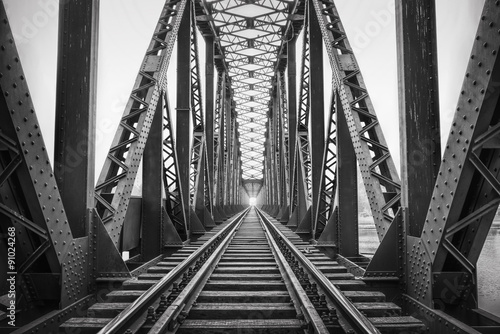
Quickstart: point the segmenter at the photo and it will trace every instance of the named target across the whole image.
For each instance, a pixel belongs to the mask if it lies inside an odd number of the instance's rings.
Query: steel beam
[[[20,273],[31,274],[31,265],[37,265],[36,273],[50,277],[56,277],[60,279],[59,291],[45,290],[52,300],[59,300],[59,307],[64,307],[87,295],[92,288],[92,280],[100,274],[93,264],[103,258],[94,253],[90,237],[74,238],[53,172],[26,80],[3,3],[0,3],[0,20],[3,32],[0,36],[0,63],[2,70],[0,77],[0,142],[2,146],[2,170],[0,177],[4,188],[8,186],[15,191],[22,204],[13,206],[11,201],[1,200],[0,211],[4,219],[4,223],[24,227],[18,231],[29,231],[33,244],[40,246],[27,245],[28,249],[33,250],[29,257],[18,263],[16,269]],[[115,252],[107,254],[113,261],[117,260],[124,265],[113,244],[108,242]],[[29,283],[18,277],[16,278],[24,292],[30,290]],[[27,298],[29,302],[32,296],[28,293]],[[18,248],[24,248],[23,244],[19,243]],[[5,159],[11,159],[5,166]],[[65,271],[61,268],[72,268]]]
[[[495,142],[499,127],[499,104],[500,60],[498,56],[500,49],[500,39],[498,31],[500,19],[500,3],[486,0],[479,24],[444,154],[425,219],[424,226],[417,249],[416,242],[407,245],[407,251],[418,255],[410,258],[408,266],[409,295],[427,305],[438,305],[456,316],[467,316],[468,309],[477,308],[476,283],[476,263],[485,241],[500,200],[500,188],[498,184],[500,165],[500,149],[494,145],[487,145]],[[414,266],[427,257],[425,271],[415,270]],[[447,282],[456,282],[453,293],[446,293]],[[427,285],[426,281],[431,281],[432,285]]]
[[[310,225],[311,219],[310,215],[311,197],[311,163],[310,156],[309,129],[310,93],[309,95],[310,63],[309,28],[310,12],[307,5],[306,10],[303,39],[302,62],[300,78],[301,82],[300,87],[297,127],[295,169],[295,179],[293,192],[294,194],[294,210],[288,225],[297,227],[296,233],[310,233]]]
[[[88,212],[95,206],[93,192],[95,177],[95,128],[96,106],[97,66],[98,29],[99,11],[99,0],[86,1],[78,0],[60,2],[59,15],[59,40],[56,105],[54,155],[55,177],[58,184],[72,231],[76,237],[86,236],[88,232]]]
[[[188,226],[188,237],[190,237],[191,226],[190,193],[191,135],[190,127],[192,119],[191,102],[191,69],[190,65],[191,53],[191,1],[187,1],[179,28],[177,39],[177,86],[176,113],[177,117],[176,124],[176,137],[175,144],[179,168],[178,175],[184,206],[184,211]]]
[[[205,120],[206,118],[205,127],[205,134],[207,158],[207,176],[208,182],[213,188],[209,189],[215,189],[214,182],[214,170],[215,166],[214,153],[214,106],[214,51],[214,38],[211,36],[205,36],[205,60],[206,64],[205,77]],[[212,194],[210,194],[210,198],[212,198]]]
[[[144,150],[143,159],[142,191],[141,248],[142,261],[146,262],[151,259],[162,253],[163,239],[163,209],[162,190],[163,182],[162,178],[163,172],[163,146],[162,142],[163,122],[163,102],[159,101],[157,105],[157,109],[152,121],[149,136]]]
[[[308,1],[309,11],[310,63],[309,93],[310,115],[309,129],[310,133],[310,148],[311,170],[311,220],[311,238],[316,238],[315,234],[318,220],[321,198],[321,189],[324,170],[324,165],[323,161],[325,145],[325,116],[324,97],[323,68],[323,54],[322,35],[312,1]]]
[[[345,257],[353,257],[359,255],[358,230],[358,218],[357,165],[356,156],[350,136],[348,124],[339,98],[337,102],[337,176],[338,212],[338,229],[339,233],[337,246],[340,254]]]
[[[296,42],[297,38],[295,37],[288,42],[287,51],[288,60],[287,64],[288,76],[288,100],[287,98],[288,106],[288,119],[289,137],[288,141],[289,163],[289,171],[290,175],[289,180],[289,194],[288,198],[290,210],[293,210],[294,182],[294,169],[296,165],[295,157],[297,136],[297,96],[296,73]]]
[[[436,24],[435,0],[421,0],[417,1],[396,1],[396,24],[398,59],[400,133],[401,141],[401,206],[407,208],[407,231],[409,235],[417,236],[421,234],[427,212],[429,199],[433,190],[440,163],[441,155],[437,65]]]

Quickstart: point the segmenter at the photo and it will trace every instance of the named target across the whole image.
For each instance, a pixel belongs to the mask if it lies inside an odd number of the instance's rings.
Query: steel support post
[[[300,86],[297,128],[295,168],[295,173],[296,180],[294,183],[294,207],[288,226],[297,226],[296,233],[310,234],[311,228],[311,203],[312,197],[311,193],[312,189],[311,178],[312,167],[310,157],[309,126],[310,96],[309,92],[310,70],[310,57],[309,28],[310,13],[306,5],[306,11],[303,38],[302,63],[300,77],[301,82]]]
[[[336,242],[339,254],[345,257],[353,257],[359,255],[358,230],[358,218],[357,175],[357,162],[356,155],[350,135],[348,124],[339,98],[336,99],[337,131],[337,173],[336,177],[337,181],[338,207],[338,225],[337,229],[338,233]],[[334,219],[329,222],[333,223]]]
[[[296,41],[297,39],[294,35],[294,38],[288,42],[287,51],[288,63],[287,61],[288,79],[288,87],[287,91],[288,95],[288,119],[289,137],[288,141],[289,163],[289,192],[288,200],[290,208],[290,212],[292,211],[294,186],[294,179],[295,175],[294,170],[296,163],[295,158],[297,135],[297,98],[296,69],[297,66],[296,61]]]
[[[283,105],[284,101],[283,100],[284,96],[282,93],[282,84],[283,72],[279,71],[277,74],[276,84],[277,106],[278,119],[277,117],[277,129],[278,133],[276,146],[278,150],[277,159],[279,166],[278,174],[280,187],[279,198],[279,212],[276,218],[280,220],[286,212],[287,206],[287,187],[286,180],[287,182],[286,173],[287,164],[286,162],[285,133],[287,129],[287,125],[284,118],[284,112],[286,109]]]
[[[100,222],[90,225],[102,227],[102,232],[94,232],[84,237],[74,238],[64,204],[55,179],[28,86],[5,9],[4,4],[0,2],[0,20],[3,32],[0,36],[0,65],[3,70],[0,76],[0,140],[3,149],[0,158],[2,169],[0,175],[1,191],[0,212],[3,217],[0,232],[5,233],[8,226],[16,227],[17,241],[26,240],[20,233],[25,232],[32,244],[28,245],[18,242],[19,256],[16,266],[17,275],[16,280],[19,284],[18,292],[23,294],[27,301],[49,300],[51,304],[58,302],[59,307],[63,308],[86,296],[92,288],[92,281],[100,272],[99,260],[103,258],[99,250],[93,248],[95,238],[102,240],[101,236],[108,237],[106,245],[112,248],[108,255],[111,261],[118,260],[124,266],[123,262]],[[6,188],[10,188],[10,193],[15,194],[15,198],[5,198]],[[112,271],[108,265],[108,273]],[[36,303],[28,306],[36,307]],[[32,250],[30,254],[25,251]]]
[[[431,197],[420,238],[407,237],[407,252],[412,256],[407,259],[408,289],[410,295],[424,304],[444,309],[446,313],[465,318],[470,316],[470,310],[477,308],[477,262],[500,202],[500,191],[499,176],[500,166],[498,138],[500,131],[499,119],[500,93],[498,86],[500,79],[500,36],[498,32],[500,19],[500,2],[486,0],[474,42],[447,143]],[[414,270],[419,263],[425,263],[425,269]],[[451,282],[453,291],[448,287]]]
[[[187,221],[188,232],[187,234],[189,239],[191,230],[190,213],[190,179],[191,137],[191,131],[189,131],[192,118],[191,105],[191,71],[190,67],[191,49],[191,1],[187,1],[179,28],[177,39],[177,104],[176,145],[176,149],[179,168],[178,172],[178,176],[180,183],[181,192],[183,199],[185,216]]]
[[[232,124],[231,143],[230,161],[231,161],[230,167],[228,191],[229,195],[229,205],[234,205],[234,187],[236,180],[236,147],[237,149],[236,134],[237,129],[236,126],[236,118],[234,115],[233,118]]]
[[[162,203],[163,169],[163,146],[162,142],[163,122],[163,104],[161,98],[157,105],[157,109],[152,122],[147,142],[144,150],[143,157],[142,194],[142,212],[141,235],[141,249],[142,261],[147,261],[162,253],[163,236],[162,215],[163,207]]]
[[[232,99],[229,95],[227,98],[227,107],[225,110],[225,148],[224,150],[225,158],[224,175],[225,173],[224,182],[224,203],[226,206],[230,204],[229,191],[230,193],[231,166],[232,164],[231,160],[232,144],[232,139],[233,113],[233,106]]]
[[[224,142],[223,131],[224,117],[226,81],[224,73],[218,73],[217,99],[216,112],[214,122],[214,132],[216,129],[216,141],[214,145],[214,152],[215,156],[214,161],[215,165],[214,174],[214,201],[218,212],[222,203],[222,192],[221,188],[222,184],[221,179],[223,177],[221,172],[223,163],[223,148]]]
[[[55,175],[72,231],[75,237],[82,237],[88,235],[89,229],[88,223],[90,218],[88,213],[94,208],[95,156],[95,128],[96,106],[97,60],[99,8],[99,0],[84,1],[80,0],[61,1],[59,11],[59,38],[57,84],[54,151]]]
[[[417,1],[396,1],[397,45],[399,89],[399,104],[401,148],[401,206],[407,209],[407,233],[412,236],[420,236],[424,224],[430,198],[432,193],[439,168],[441,155],[437,65],[436,27],[435,0],[421,0]]]
[[[279,187],[279,167],[277,159],[277,145],[276,147],[277,139],[277,120],[279,116],[277,105],[277,97],[276,90],[274,90],[274,95],[271,100],[271,117],[269,121],[269,135],[271,167],[271,175],[273,183],[274,194],[273,203],[275,206],[279,205],[280,190]],[[274,210],[272,214],[275,214]]]
[[[224,185],[225,175],[224,171],[225,161],[225,124],[227,105],[228,95],[228,85],[226,73],[225,72],[221,74],[220,103],[218,113],[219,117],[217,127],[218,125],[218,133],[217,164],[217,176],[215,179],[217,186],[216,201],[218,210],[224,220],[227,216],[224,210]]]
[[[225,191],[226,183],[226,172],[227,158],[226,154],[227,144],[226,140],[227,136],[226,130],[227,126],[226,123],[228,122],[227,111],[229,107],[229,84],[227,81],[227,77],[224,78],[225,83],[224,86],[223,103],[223,107],[221,111],[220,124],[220,141],[219,172],[220,174],[218,180],[220,180],[220,199],[221,207],[223,210],[226,203],[226,195]]]
[[[205,77],[205,137],[207,157],[207,174],[208,182],[215,190],[214,177],[214,168],[215,164],[214,157],[214,40],[213,36],[205,36],[205,60],[206,64]],[[213,197],[211,193],[209,197]]]
[[[321,188],[323,173],[323,160],[325,145],[325,119],[324,96],[323,73],[323,57],[322,34],[314,8],[312,1],[308,0],[309,12],[309,27],[310,49],[310,74],[309,87],[310,119],[309,125],[310,127],[310,143],[311,175],[312,191],[311,220],[311,237],[315,239],[315,234],[318,217],[321,198]]]

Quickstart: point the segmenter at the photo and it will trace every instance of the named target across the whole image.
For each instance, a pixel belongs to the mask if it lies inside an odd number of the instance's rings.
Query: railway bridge
[[[485,0],[448,136],[441,144],[439,107],[435,0],[395,1],[399,117],[400,167],[396,167],[359,65],[336,6],[334,0],[166,0],[145,53],[100,173],[95,173],[96,145],[96,108],[99,0],[60,0],[54,156],[50,157],[29,89],[30,78],[25,76],[4,1],[0,7],[0,219],[1,240],[0,331],[4,333],[500,333],[500,317],[479,307],[477,263],[500,202],[500,88],[500,1]],[[379,245],[372,256],[360,253],[358,197],[365,192]],[[118,56],[127,57],[126,45]]]

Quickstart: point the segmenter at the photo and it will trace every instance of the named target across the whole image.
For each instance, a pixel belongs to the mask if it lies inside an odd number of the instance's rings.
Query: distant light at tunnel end
[[[256,199],[255,197],[251,197],[249,200],[249,205],[251,206],[255,206],[256,204]]]

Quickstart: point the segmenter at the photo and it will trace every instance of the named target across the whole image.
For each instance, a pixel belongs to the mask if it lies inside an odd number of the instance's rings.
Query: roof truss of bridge
[[[283,32],[287,31],[290,9],[294,7],[296,1],[266,0],[230,0],[210,1],[205,2],[212,29],[215,33],[230,81],[236,107],[237,121],[239,125],[239,141],[241,146],[242,170],[244,180],[257,180],[263,178],[263,167],[265,134],[273,79],[283,41]]]

